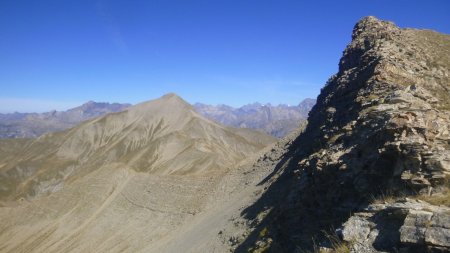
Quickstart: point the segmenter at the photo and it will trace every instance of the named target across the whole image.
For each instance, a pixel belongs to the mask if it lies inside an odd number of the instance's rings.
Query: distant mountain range
[[[256,129],[276,137],[283,137],[297,128],[304,121],[306,121],[309,112],[317,100],[308,98],[304,100],[298,105],[295,106],[281,105],[274,106],[270,104],[265,104],[255,103],[246,105],[238,108],[234,108],[226,105],[219,105],[215,106],[198,103],[194,104],[194,108],[202,115],[217,122],[227,126]]]
[[[64,111],[54,111],[42,113],[20,113],[0,114],[0,138],[32,138],[37,137],[45,133],[59,131],[72,127],[84,121],[110,113],[118,112],[122,111],[131,106],[131,104],[107,103],[101,103],[90,101],[80,106]]]
[[[315,103],[315,99],[306,99],[296,106],[280,105],[275,106],[268,104],[255,103],[236,108],[225,105],[219,105],[215,106],[198,103],[194,105],[195,110],[205,117],[227,126],[256,129],[276,137],[282,137],[298,127],[301,122],[305,121],[311,108]],[[80,106],[64,111],[54,111],[42,113],[20,113],[0,114],[0,138],[34,138],[46,133],[60,131],[73,127],[82,122],[88,120],[110,113],[120,112],[130,107],[132,104],[108,103],[102,103],[90,101]]]

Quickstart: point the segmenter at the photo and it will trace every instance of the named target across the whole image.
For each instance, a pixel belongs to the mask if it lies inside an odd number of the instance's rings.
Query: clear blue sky
[[[0,112],[61,110],[87,101],[126,102],[135,103],[155,98],[169,92],[175,92],[191,103],[198,102],[214,104],[223,103],[237,106],[252,102],[296,104],[306,97],[316,97],[328,78],[337,71],[338,60],[350,38],[353,25],[362,17],[372,15],[392,21],[402,27],[427,28],[450,34],[450,0],[423,0],[323,1],[207,0],[203,1],[141,0],[51,0],[0,0]]]

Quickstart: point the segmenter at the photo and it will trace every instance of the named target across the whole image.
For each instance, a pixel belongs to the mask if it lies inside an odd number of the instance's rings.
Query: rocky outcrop
[[[427,250],[435,252],[446,252],[450,247],[450,207],[431,205],[423,201],[417,200],[406,199],[394,203],[372,204],[360,212],[356,213],[346,221],[338,232],[344,241],[349,244],[352,252],[367,252],[388,251],[397,246],[400,252],[426,252]]]
[[[277,192],[278,199],[265,198],[265,204],[271,211],[257,227],[269,227],[270,249],[274,252],[292,252],[302,249],[313,249],[317,243],[330,238],[322,232],[331,233],[349,219],[348,223],[361,228],[360,233],[344,230],[343,237],[363,241],[374,235],[369,228],[372,224],[366,218],[350,217],[351,213],[360,212],[381,196],[388,195],[396,198],[420,194],[439,195],[449,186],[450,124],[450,36],[426,30],[400,29],[390,22],[382,21],[372,17],[366,17],[356,24],[352,36],[352,40],[339,63],[339,72],[328,80],[309,115],[307,128],[293,143],[284,160],[276,166],[286,168],[283,175],[269,188],[265,195],[270,196]],[[381,250],[391,252],[401,248],[412,249],[418,244],[411,241],[406,246],[398,239]],[[420,245],[446,247],[435,233],[437,244],[430,238]],[[246,250],[256,244],[250,238],[238,250]],[[391,231],[406,231],[406,227],[400,230],[403,220],[398,218],[398,224],[385,224],[399,226]],[[366,243],[367,248],[379,250],[370,243]],[[375,240],[380,240],[384,233],[379,233]],[[421,230],[419,226],[413,229]]]
[[[351,173],[355,174],[354,187],[360,192],[379,186],[374,177],[379,177],[388,188],[395,188],[400,184],[402,189],[405,184],[417,190],[421,190],[442,179],[449,174],[449,164],[450,117],[445,106],[450,100],[450,75],[448,67],[432,67],[437,60],[429,58],[441,48],[427,48],[429,33],[442,41],[442,52],[446,52],[445,46],[449,47],[450,40],[448,36],[436,34],[429,31],[401,30],[391,23],[380,21],[372,17],[368,17],[359,22],[354,29],[352,42],[345,51],[340,63],[340,72],[327,83],[319,97],[319,101],[310,118],[312,134],[318,137],[314,149],[319,149],[300,163],[303,169],[314,169],[307,163],[315,158],[319,167],[332,165],[342,171],[351,168]],[[329,152],[331,148],[339,152]]]

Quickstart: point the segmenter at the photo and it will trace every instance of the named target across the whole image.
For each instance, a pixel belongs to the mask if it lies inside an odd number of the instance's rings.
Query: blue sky
[[[136,103],[156,98],[168,92],[175,92],[191,103],[198,102],[213,104],[223,103],[238,106],[252,102],[297,104],[306,97],[316,97],[328,78],[337,71],[338,61],[344,48],[349,42],[353,26],[362,17],[372,15],[392,21],[402,27],[427,28],[450,34],[450,0],[414,1],[410,0],[342,1],[224,0],[190,1],[112,0],[42,0],[38,1],[2,0],[0,4],[0,112],[61,110],[78,105],[89,100],[99,101]]]

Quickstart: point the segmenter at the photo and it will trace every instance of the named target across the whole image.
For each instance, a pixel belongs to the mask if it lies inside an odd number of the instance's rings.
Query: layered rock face
[[[375,178],[379,178],[384,186],[394,190],[408,186],[420,191],[432,184],[438,183],[450,174],[449,125],[450,82],[449,63],[450,37],[429,31],[401,30],[391,23],[377,20],[371,16],[358,23],[354,29],[352,43],[347,47],[341,60],[339,73],[329,81],[319,97],[318,106],[314,108],[310,118],[310,133],[317,136],[313,152],[309,157],[300,162],[302,170],[312,168],[311,161],[315,160],[315,168],[334,167],[341,171],[352,170],[348,173],[355,174],[354,183],[355,189],[362,193],[372,188],[381,187]]]
[[[448,252],[450,245],[450,231],[449,227],[450,223],[450,208],[446,206],[437,206],[418,200],[405,199],[394,203],[371,204],[360,212],[356,213],[349,218],[337,232],[341,236],[344,241],[350,243],[349,247],[352,252],[376,252],[380,250],[393,251],[393,249],[403,252],[423,252],[427,251],[436,252]]]
[[[323,230],[333,234],[354,212],[362,212],[371,202],[388,197],[393,201],[406,196],[428,195],[429,200],[434,196],[445,199],[450,170],[450,36],[426,30],[400,29],[390,22],[381,21],[373,17],[367,17],[358,22],[353,30],[352,41],[345,50],[339,65],[339,72],[327,82],[309,116],[307,129],[293,143],[290,149],[278,166],[287,168],[266,193],[260,205],[272,210],[256,228],[254,234],[264,228],[268,229],[265,238],[255,239],[248,237],[238,250],[265,248],[276,252],[283,251],[290,252],[307,248],[312,249],[326,239]],[[372,223],[366,229],[360,240],[344,238],[351,249],[356,252],[394,251],[399,250],[409,251],[431,249],[449,251],[448,212],[437,206],[428,207],[431,211],[425,211],[430,219],[423,221],[434,225],[424,230],[427,225],[412,221],[417,210],[428,210],[425,203],[423,208],[414,209],[404,205],[394,221],[399,225],[394,229],[385,229],[372,220],[373,213],[387,214],[392,208],[388,204],[364,218],[366,223]],[[432,238],[432,229],[438,230],[440,239]],[[355,240],[367,247],[351,248]],[[409,234],[419,230],[422,235],[415,238]],[[447,217],[439,220],[439,224],[431,217]]]

